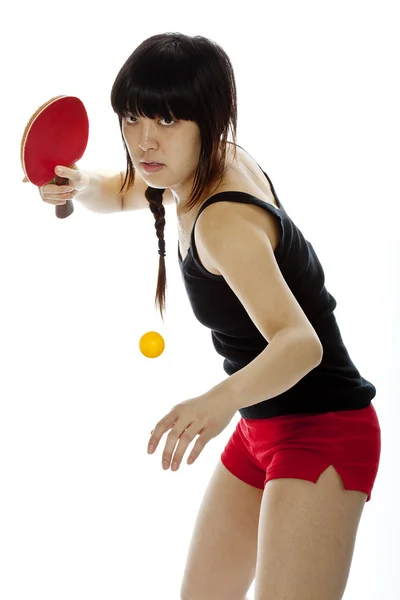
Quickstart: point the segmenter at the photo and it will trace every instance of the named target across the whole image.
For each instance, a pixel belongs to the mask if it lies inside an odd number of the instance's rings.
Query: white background
[[[75,202],[75,214],[64,221],[55,218],[53,207],[42,202],[34,186],[23,183],[18,151],[22,132],[32,112],[51,97],[64,93],[80,97],[88,110],[91,131],[87,151],[79,164],[82,169],[125,169],[125,158],[117,120],[109,102],[111,86],[122,64],[144,39],[157,33],[172,31],[209,37],[221,44],[233,63],[238,91],[238,141],[269,175],[288,214],[313,245],[324,267],[327,288],[339,302],[335,313],[350,355],[364,377],[373,382],[378,391],[374,402],[382,427],[382,457],[376,484],[361,521],[345,600],[397,600],[400,596],[398,569],[400,552],[398,438],[399,409],[397,379],[399,356],[399,243],[399,89],[398,85],[399,27],[396,2],[318,1],[232,2],[114,2],[107,4],[71,1],[63,4],[40,1],[10,4],[3,18],[2,60],[2,192],[0,226],[1,261],[0,496],[0,596],[3,600],[178,599],[180,583],[195,517],[211,473],[240,416],[207,446],[192,467],[185,464],[176,473],[161,470],[162,443],[154,456],[145,453],[150,432],[174,404],[205,392],[226,377],[208,331],[195,320],[184,290],[177,259],[177,237],[174,207],[167,207],[166,241],[168,290],[166,323],[162,322],[154,307],[158,262],[157,242],[151,210],[107,215],[91,213]],[[138,340],[148,330],[160,331],[167,344],[159,359],[149,360],[139,353]]]

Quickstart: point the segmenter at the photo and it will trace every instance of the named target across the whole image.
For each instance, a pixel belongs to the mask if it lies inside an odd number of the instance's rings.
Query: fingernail
[[[172,471],[174,471],[178,469],[178,465],[177,462],[173,462],[172,465]]]
[[[58,167],[56,167],[56,172],[58,175],[62,175],[64,174],[64,170],[62,168]]]
[[[154,445],[149,445],[148,449],[148,453],[151,453],[149,454],[153,453],[155,448]]]
[[[168,461],[163,461],[163,467],[164,469],[168,469],[169,465]]]

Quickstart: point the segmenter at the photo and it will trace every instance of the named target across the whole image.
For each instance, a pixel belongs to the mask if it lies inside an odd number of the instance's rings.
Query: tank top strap
[[[239,191],[223,191],[212,196],[202,205],[197,214],[194,221],[191,233],[191,244],[194,248],[194,233],[196,224],[199,217],[203,210],[213,203],[226,200],[226,201],[240,203],[257,205],[258,206],[272,212],[281,219],[285,219],[286,215],[285,210],[277,198],[279,209],[270,203],[260,199],[248,193]]]

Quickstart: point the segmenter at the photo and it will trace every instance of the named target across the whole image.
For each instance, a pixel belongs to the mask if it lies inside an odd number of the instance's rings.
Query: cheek
[[[131,133],[127,128],[123,127],[122,130],[122,134],[125,141],[127,145],[129,145],[132,137],[131,134]]]
[[[125,129],[125,131],[123,128],[122,133],[125,142],[128,149],[129,154],[132,159],[133,148],[135,147],[135,143],[131,131]]]

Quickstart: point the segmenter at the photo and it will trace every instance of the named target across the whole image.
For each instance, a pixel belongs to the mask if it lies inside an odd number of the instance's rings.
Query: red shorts
[[[298,478],[316,483],[320,475],[328,466],[333,465],[341,477],[345,490],[357,490],[366,493],[368,503],[377,474],[381,450],[381,431],[377,415],[372,404],[366,408],[356,410],[322,413],[312,413],[280,416],[267,419],[240,419],[221,456],[222,463],[230,472],[243,481],[262,490],[269,480],[279,478]]]

